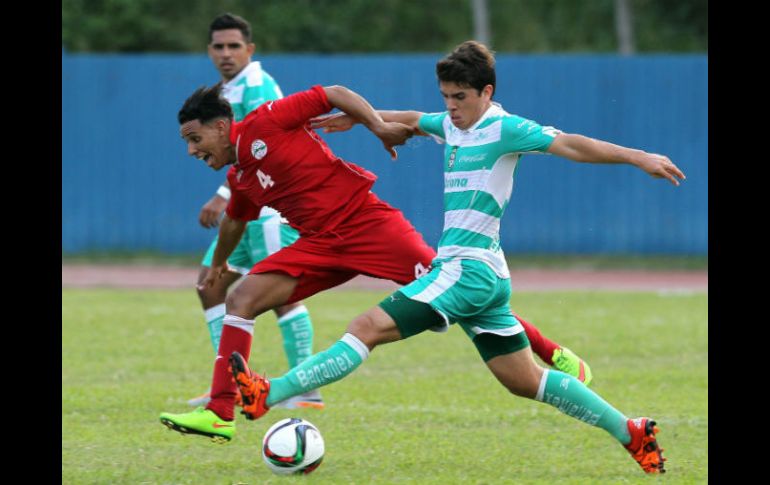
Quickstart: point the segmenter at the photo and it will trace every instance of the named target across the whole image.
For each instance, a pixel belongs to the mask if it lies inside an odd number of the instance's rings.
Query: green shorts
[[[241,274],[247,274],[255,264],[284,247],[289,246],[300,237],[298,232],[287,224],[282,223],[279,216],[271,215],[248,222],[242,238],[228,260],[228,264]],[[218,235],[213,241],[202,260],[201,266],[210,267],[218,239]]]
[[[510,278],[501,278],[487,265],[480,261],[454,259],[435,263],[430,272],[392,294],[380,303],[380,307],[394,319],[404,339],[425,330],[446,331],[449,325],[457,323],[474,342],[485,361],[495,356],[517,351],[529,345],[524,328],[512,313],[509,302],[511,295]]]

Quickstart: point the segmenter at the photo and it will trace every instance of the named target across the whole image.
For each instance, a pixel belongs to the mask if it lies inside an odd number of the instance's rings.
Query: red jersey
[[[233,194],[225,211],[230,218],[241,220],[258,219],[261,206],[269,206],[279,211],[300,234],[306,235],[331,231],[352,214],[367,200],[367,195],[376,179],[374,174],[354,164],[345,161],[334,155],[328,146],[309,126],[309,119],[329,112],[332,108],[321,85],[311,89],[260,105],[239,123],[233,122],[230,137],[236,148],[237,160],[226,174]]]

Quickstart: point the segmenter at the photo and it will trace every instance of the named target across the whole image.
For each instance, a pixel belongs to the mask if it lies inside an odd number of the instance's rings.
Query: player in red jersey
[[[269,206],[279,211],[300,234],[300,239],[257,263],[237,288],[228,295],[222,335],[213,373],[210,403],[192,412],[179,414],[162,413],[160,419],[166,426],[177,431],[207,436],[218,442],[230,441],[234,433],[234,399],[237,391],[228,368],[228,357],[235,351],[249,358],[255,317],[273,308],[306,298],[362,274],[390,280],[403,285],[427,272],[436,253],[399,211],[381,200],[371,192],[376,176],[363,168],[340,159],[310,127],[309,120],[336,108],[358,119],[379,138],[392,157],[396,157],[394,146],[401,145],[413,134],[412,129],[400,123],[387,122],[359,95],[342,86],[316,87],[260,106],[239,123],[234,122],[229,104],[220,95],[220,85],[209,88],[200,88],[187,100],[179,113],[180,132],[188,147],[188,152],[216,171],[232,163],[227,175],[232,195],[220,226],[219,239],[205,284],[211,284],[227,270],[227,259],[241,237],[247,221],[258,217],[262,206]],[[542,338],[533,326],[525,325],[528,337]]]

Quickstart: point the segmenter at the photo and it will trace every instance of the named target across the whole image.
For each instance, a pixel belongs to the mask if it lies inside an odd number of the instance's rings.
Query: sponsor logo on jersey
[[[457,151],[458,147],[453,147],[449,157],[448,165],[448,169],[452,169],[454,165]]]
[[[464,179],[450,179],[446,181],[446,188],[455,188],[466,187],[468,183],[468,179],[466,178],[462,178]]]
[[[479,162],[483,161],[486,157],[486,154],[481,153],[483,154],[469,155],[468,155],[460,157],[459,162],[462,163]]]
[[[253,156],[257,159],[262,159],[267,153],[267,146],[265,142],[259,139],[253,142],[251,146],[251,152]]]

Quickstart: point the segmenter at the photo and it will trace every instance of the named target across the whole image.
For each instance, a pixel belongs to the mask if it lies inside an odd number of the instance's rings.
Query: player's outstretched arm
[[[220,226],[219,234],[217,243],[210,268],[207,275],[199,286],[200,289],[212,286],[217,279],[228,269],[227,260],[239,242],[244,232],[247,222],[243,221],[232,219],[225,213]]]
[[[598,163],[625,163],[636,166],[652,176],[658,178],[665,178],[675,185],[679,185],[679,179],[683,180],[686,178],[682,171],[666,156],[629,148],[609,143],[604,141],[575,134],[560,133],[556,136],[548,150],[549,153],[579,162]]]
[[[401,123],[385,121],[382,117],[362,96],[343,86],[323,87],[330,105],[346,113],[365,126],[379,138],[394,160],[398,155],[393,147],[404,144],[414,133],[410,127]]]
[[[331,133],[347,131],[357,124],[358,120],[346,113],[342,112],[317,117],[310,120],[311,128],[316,129],[322,129],[324,133]],[[423,113],[415,111],[397,111],[377,110],[377,112],[385,122],[397,122],[409,126],[413,131],[415,135],[427,136],[428,135],[419,129],[419,119]]]

